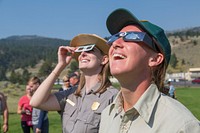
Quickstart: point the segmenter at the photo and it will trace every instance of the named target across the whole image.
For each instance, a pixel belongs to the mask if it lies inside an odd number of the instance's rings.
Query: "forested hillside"
[[[52,63],[56,61],[57,59],[57,52],[58,46],[63,45],[69,45],[69,41],[67,40],[56,39],[52,38],[48,38],[36,36],[14,36],[3,39],[0,40],[0,80],[5,80],[9,78],[5,76],[7,72],[13,72],[13,71],[19,68],[24,69],[25,69],[25,72],[28,66],[34,67],[38,62],[42,60],[46,62]]]
[[[0,81],[4,80],[8,80],[14,82],[20,83],[27,80],[33,71],[27,68],[36,68],[40,75],[40,76],[44,76],[48,75],[53,68],[53,64],[57,61],[57,52],[58,46],[63,45],[69,45],[69,40],[65,40],[59,39],[36,36],[12,36],[4,39],[0,39]],[[176,31],[170,32],[167,33],[172,49],[170,64],[167,71],[168,73],[179,72],[187,72],[189,68],[194,67],[200,67],[200,59],[199,61],[200,53],[200,27],[193,28]],[[16,70],[20,68],[22,70],[19,74]],[[73,67],[77,65],[78,64],[72,64]]]

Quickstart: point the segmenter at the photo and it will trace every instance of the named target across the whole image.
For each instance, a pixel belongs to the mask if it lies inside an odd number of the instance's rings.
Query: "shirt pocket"
[[[72,117],[77,108],[76,106],[73,106],[67,103],[66,104],[64,110],[63,115],[70,117]]]
[[[75,113],[77,109],[75,106],[73,106],[66,104],[65,108],[64,109],[63,115],[62,116],[62,120],[63,130],[65,131],[66,129],[66,132],[71,132],[73,130],[73,126],[75,123],[75,116],[76,118],[75,114],[77,113]]]
[[[94,104],[95,103],[91,104],[90,109],[90,111],[88,111],[86,120],[86,124],[93,126],[99,127],[101,116],[102,111],[104,110],[107,104],[106,102],[102,102],[98,101],[97,103],[99,103],[99,107],[98,105],[97,109],[95,108],[92,109],[92,107]]]
[[[70,104],[66,103],[63,114],[62,118],[64,123],[65,123],[69,120],[72,121],[74,117],[77,117],[75,116],[74,116],[77,109],[77,107],[75,106],[71,106]]]
[[[95,126],[99,126],[101,116],[101,112],[103,111],[100,110],[97,110],[93,111],[89,114],[88,115],[86,122],[88,124]]]

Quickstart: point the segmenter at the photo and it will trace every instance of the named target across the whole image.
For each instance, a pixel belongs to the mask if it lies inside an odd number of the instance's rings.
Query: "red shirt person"
[[[29,103],[34,91],[34,89],[38,87],[39,85],[40,84],[35,84],[35,80],[34,77],[30,79],[27,84],[26,89],[26,95],[25,95],[21,97],[18,103],[18,108],[17,113],[21,115],[21,126],[24,133],[30,133],[30,131],[32,128],[32,107]]]

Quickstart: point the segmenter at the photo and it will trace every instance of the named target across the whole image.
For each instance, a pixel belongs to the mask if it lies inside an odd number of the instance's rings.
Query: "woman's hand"
[[[36,129],[36,133],[41,133],[41,129],[37,128]]]
[[[70,62],[74,53],[75,48],[74,47],[64,46],[60,46],[58,50],[58,64],[62,64],[63,66],[67,66]]]

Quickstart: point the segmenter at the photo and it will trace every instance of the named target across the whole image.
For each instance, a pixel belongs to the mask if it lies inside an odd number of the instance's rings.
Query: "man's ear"
[[[103,65],[107,64],[109,60],[108,55],[104,55],[102,59],[101,65]]]
[[[164,58],[163,54],[159,53],[155,53],[157,54],[153,55],[153,57],[150,57],[149,60],[149,66],[152,67],[157,66],[162,63],[162,62],[164,59]]]

